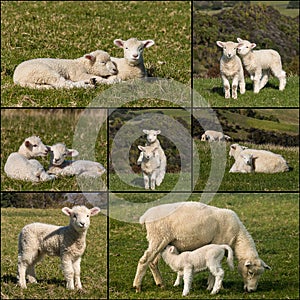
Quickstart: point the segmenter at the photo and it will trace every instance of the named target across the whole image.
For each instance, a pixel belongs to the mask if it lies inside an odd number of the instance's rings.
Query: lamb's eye
[[[128,50],[128,47],[125,47],[126,50]]]
[[[88,218],[91,216],[87,215]]]
[[[33,147],[37,147],[39,145],[35,144],[34,143]]]

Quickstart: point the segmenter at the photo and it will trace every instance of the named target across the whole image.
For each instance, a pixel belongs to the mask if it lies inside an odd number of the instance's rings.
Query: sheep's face
[[[256,44],[254,43],[250,43],[249,41],[245,40],[238,39],[239,43],[238,42],[237,50],[238,54],[242,55],[243,56],[249,53],[252,49],[256,47]]]
[[[30,153],[31,157],[44,156],[46,156],[47,155],[49,151],[49,147],[43,144],[40,138],[36,136],[34,136],[27,138],[24,142],[24,144],[26,148]]]
[[[228,59],[230,59],[236,55],[237,48],[239,44],[229,41],[230,42],[225,42],[217,41],[217,45],[222,48],[223,48],[223,56],[224,56]]]
[[[89,61],[89,73],[96,76],[105,77],[117,74],[117,69],[116,64],[112,62],[110,57],[108,53],[104,51],[98,50],[86,55],[83,57]]]
[[[143,153],[143,159],[147,161],[148,161],[152,158],[155,157],[155,152],[157,149],[157,147],[156,147],[153,149],[152,147],[144,146],[146,147],[138,146],[138,149],[142,151]]]
[[[150,40],[140,41],[135,38],[131,38],[126,41],[119,39],[114,40],[114,44],[121,48],[123,48],[124,52],[124,58],[132,65],[136,65],[140,64],[143,60],[143,50],[154,45],[154,41]]]
[[[253,160],[253,155],[251,154],[245,154],[241,155],[241,156],[243,160],[246,165],[252,166]]]
[[[258,283],[260,276],[264,273],[265,269],[272,269],[267,265],[262,261],[262,260],[258,258],[258,259],[249,260],[245,261],[241,261],[238,266],[238,271],[241,275],[243,277],[244,283],[244,290],[247,292],[251,292],[256,291]]]
[[[147,134],[147,139],[148,143],[154,143],[157,139],[157,135],[158,135],[162,132],[159,130],[143,130],[144,133]]]
[[[72,156],[76,156],[79,154],[77,150],[73,149],[68,149],[64,144],[60,144],[60,143],[50,147],[50,163],[55,166],[59,166],[62,165],[66,158],[67,157]]]
[[[205,135],[204,133],[201,137],[201,141],[206,141],[207,139],[206,133]]]

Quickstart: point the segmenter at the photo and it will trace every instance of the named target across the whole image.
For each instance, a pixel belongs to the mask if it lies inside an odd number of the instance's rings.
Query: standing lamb
[[[150,208],[140,218],[140,223],[145,225],[147,232],[148,248],[139,260],[133,286],[137,292],[141,291],[142,280],[149,266],[157,286],[162,286],[163,282],[158,267],[159,257],[162,250],[169,244],[173,245],[180,251],[190,251],[209,244],[227,244],[232,248],[238,261],[238,270],[243,278],[245,291],[251,292],[257,290],[258,281],[265,269],[271,269],[259,258],[254,241],[236,214],[231,210],[214,207],[198,202],[177,202],[179,203],[165,204]]]
[[[64,160],[68,156],[76,156],[79,154],[77,150],[73,149],[68,149],[65,144],[58,143],[50,147],[50,165],[47,173],[63,176],[71,176],[76,175],[86,177],[100,177],[106,170],[100,163],[92,161],[84,160]]]
[[[273,173],[284,172],[289,171],[289,167],[287,163],[283,157],[270,151],[253,149],[246,148],[238,144],[234,144],[230,146],[229,156],[234,157],[237,162],[241,154],[245,155],[248,154],[252,154],[253,166],[254,171],[258,173]]]
[[[46,254],[52,256],[59,256],[61,260],[63,273],[67,283],[66,285],[67,289],[73,289],[75,288],[82,289],[80,278],[80,265],[81,259],[86,247],[86,236],[88,228],[90,224],[90,217],[99,214],[100,208],[96,207],[89,209],[84,206],[75,206],[71,209],[65,206],[62,210],[64,214],[70,217],[70,224],[64,227],[40,223],[34,223],[26,225],[21,231],[19,236],[18,253],[18,276],[20,288],[27,288],[26,283],[26,274],[30,283],[36,283],[35,264],[41,260]]]
[[[64,59],[42,58],[34,59],[22,62],[15,70],[13,77],[14,83],[26,87],[38,89],[67,88],[83,88],[94,87],[96,83],[111,84],[119,81],[116,77],[111,75],[117,74],[117,69],[115,65],[111,60],[110,56],[105,52],[101,50],[97,50],[77,59]],[[109,78],[103,78],[103,77],[111,76]]]
[[[222,281],[224,277],[224,271],[222,268],[222,262],[226,250],[228,253],[227,263],[231,270],[234,270],[233,255],[233,250],[227,245],[222,245],[210,244],[197,249],[193,251],[186,251],[179,254],[178,250],[173,246],[168,245],[162,253],[163,260],[171,267],[173,271],[177,272],[177,278],[173,286],[179,286],[183,275],[184,287],[182,296],[187,296],[190,290],[194,274],[201,271],[208,269],[210,272],[208,280],[208,290],[213,294],[217,294],[222,286]]]
[[[19,148],[18,152],[14,152],[10,154],[5,164],[4,170],[8,177],[15,179],[28,181],[35,182],[39,182],[51,180],[55,179],[57,177],[54,175],[50,175],[45,171],[43,166],[36,160],[31,158],[41,156],[45,156],[49,153],[49,148],[42,143],[41,139],[37,136],[32,136],[25,139],[25,140]]]
[[[125,41],[120,39],[114,39],[114,44],[124,50],[124,58],[118,58],[112,57],[111,59],[117,66],[118,71],[117,78],[123,81],[129,80],[131,79],[147,77],[147,73],[144,65],[143,54],[144,49],[152,46],[156,43],[152,40],[148,40],[140,41],[135,38],[131,38]]]
[[[221,132],[216,131],[212,130],[207,130],[201,137],[201,141],[210,141],[208,142],[217,141],[228,141],[232,138],[230,136],[226,135]]]
[[[232,173],[240,172],[241,173],[249,173],[254,172],[254,160],[257,158],[252,155],[254,154],[246,153],[244,154],[242,151],[231,168],[229,172]]]
[[[160,167],[160,158],[158,153],[158,149],[151,146],[147,146],[143,147],[142,146],[138,146],[139,150],[143,151],[143,156],[141,164],[141,168],[143,173],[145,189],[149,189],[149,176],[150,178],[150,186],[153,191],[155,188],[155,184],[158,185],[158,178]]]
[[[249,73],[254,84],[254,93],[258,93],[264,87],[268,81],[270,70],[274,76],[278,78],[279,82],[279,90],[281,91],[285,89],[286,83],[286,73],[283,71],[282,66],[280,54],[276,51],[271,49],[255,50],[251,50],[256,47],[256,44],[248,41],[237,38],[238,43],[239,41],[238,49],[238,53],[241,57],[244,65],[248,73]]]
[[[157,137],[161,132],[160,130],[145,130],[144,128],[143,132],[147,135],[147,142],[144,146],[150,146],[154,149],[155,147],[157,150],[157,154],[159,158],[160,162],[159,171],[158,169],[156,180],[156,185],[159,186],[162,182],[164,178],[166,171],[167,161],[165,153],[160,144],[160,142]],[[143,159],[143,151],[142,151],[137,161],[137,164],[141,164],[141,163]]]
[[[217,45],[223,49],[223,54],[220,60],[220,71],[224,89],[225,93],[225,98],[230,98],[230,84],[229,79],[233,78],[232,79],[232,98],[237,100],[237,89],[239,84],[240,91],[241,95],[245,93],[245,88],[244,73],[242,63],[240,59],[236,54],[237,48],[239,44],[230,41],[226,42],[216,41]]]

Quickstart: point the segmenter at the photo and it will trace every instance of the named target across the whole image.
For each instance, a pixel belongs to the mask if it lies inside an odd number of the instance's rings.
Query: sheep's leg
[[[149,244],[148,248],[140,259],[138,263],[138,264],[135,277],[133,282],[133,286],[136,290],[136,292],[140,292],[141,290],[141,286],[142,280],[146,272],[148,266],[152,261],[151,270],[152,273],[157,286],[163,286],[162,280],[158,267],[158,260],[157,255],[166,247],[169,242],[169,241],[164,240],[159,243],[159,241],[149,242]]]
[[[73,262],[73,266],[75,277],[75,287],[78,289],[82,289],[82,286],[80,278],[80,268],[81,258],[79,258]]]
[[[149,178],[147,174],[145,173],[143,173],[144,181],[145,189],[149,189]]]
[[[173,286],[176,287],[174,286],[179,286],[181,282],[182,276],[180,272],[177,272],[177,277],[175,282]]]
[[[28,267],[27,270],[27,277],[29,282],[32,283],[37,283],[37,281],[35,271],[35,266],[38,262],[42,260],[44,256],[44,254],[38,254],[38,255]]]
[[[193,278],[193,269],[190,267],[186,267],[188,268],[184,268],[184,273],[183,277],[184,283],[184,287],[183,291],[182,296],[187,296],[190,290]]]
[[[72,260],[68,257],[64,257],[63,255],[62,260],[62,268],[66,282],[66,288],[72,290],[74,289],[74,272]]]
[[[232,97],[233,99],[237,99],[237,95],[238,83],[238,77],[237,75],[233,78],[232,83]]]
[[[263,70],[262,73],[262,77],[260,81],[260,89],[261,89],[265,86],[268,81],[269,77],[269,71],[267,70]]]
[[[254,91],[254,93],[259,93],[260,89],[260,81],[262,76],[261,69],[259,72],[255,73],[255,75],[253,79]]]
[[[162,182],[164,178],[165,174],[166,166],[166,159],[164,158],[165,159],[161,159],[161,163],[157,174],[156,181],[156,185],[159,186]]]
[[[26,273],[28,265],[24,262],[22,261],[20,257],[18,259],[18,283],[20,286],[20,287],[25,289],[27,288],[26,281]]]
[[[279,90],[281,91],[285,89],[286,83],[286,74],[281,68],[277,70],[272,69],[272,74],[273,72],[274,76],[278,78],[279,82]]]
[[[215,282],[215,278],[210,272],[209,275],[207,284],[208,284],[207,290],[210,291],[212,290]]]
[[[151,180],[150,178],[151,182],[151,189],[154,190],[155,188],[155,184],[157,175],[157,171],[153,171],[151,175]]]
[[[222,75],[223,86],[225,94],[225,98],[227,99],[230,98],[230,85],[229,80],[225,77],[227,76]]]
[[[246,86],[245,83],[243,71],[242,71],[239,76],[240,80],[239,81],[239,85],[240,93],[243,94],[244,94],[246,90],[245,87]]]
[[[210,272],[211,272],[214,277],[215,275],[215,282],[211,294],[215,294],[219,292],[222,286],[222,281],[224,277],[224,272],[220,265],[212,265],[208,267]]]

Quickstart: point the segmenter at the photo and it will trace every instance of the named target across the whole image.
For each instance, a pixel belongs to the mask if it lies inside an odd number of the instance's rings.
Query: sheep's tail
[[[233,259],[234,261],[233,251],[231,247],[227,245],[222,245],[222,247],[226,250],[227,250],[228,255],[227,258],[227,263],[230,269],[233,270],[234,270],[234,263]]]

